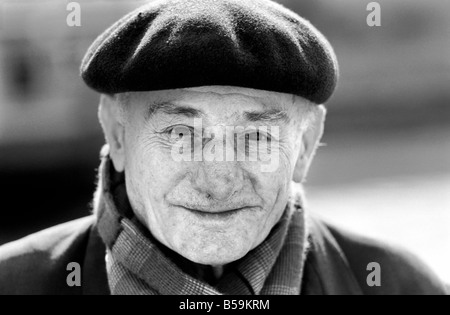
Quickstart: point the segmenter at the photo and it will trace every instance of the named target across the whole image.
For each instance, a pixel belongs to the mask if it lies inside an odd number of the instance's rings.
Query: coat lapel
[[[313,218],[308,218],[309,238],[309,249],[305,266],[304,277],[301,295],[362,295],[363,292],[350,268],[347,260],[343,252],[327,227],[321,222]]]
[[[83,268],[83,276],[82,295],[110,295],[107,277],[105,260],[106,248],[103,242],[98,234],[96,225],[92,225],[86,250]]]

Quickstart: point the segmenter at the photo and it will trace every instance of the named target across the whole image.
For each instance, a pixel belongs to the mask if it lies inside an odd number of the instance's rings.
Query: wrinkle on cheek
[[[284,201],[287,201],[288,191],[285,186],[282,186],[278,189],[275,200],[272,206],[271,212],[267,215],[265,219],[262,223],[259,229],[259,239],[257,236],[254,248],[264,241],[272,229],[279,221],[284,213],[285,207]]]
[[[277,170],[278,171],[267,173],[260,172],[258,168],[253,167],[248,171],[247,175],[250,180],[254,190],[264,201],[265,215],[259,223],[257,223],[258,231],[258,236],[252,239],[256,242],[252,246],[257,246],[265,239],[272,228],[280,219],[284,212],[285,206],[284,202],[287,201],[291,179],[293,153],[291,148],[295,145],[290,145],[286,143],[279,149],[279,166]]]
[[[286,164],[283,165],[288,168],[291,164],[292,159],[294,158],[296,149],[296,143],[291,141],[282,141],[280,145],[280,151],[279,149],[280,155],[280,161],[282,161]]]
[[[141,143],[142,150],[145,152],[153,152],[156,150],[167,150],[171,149],[173,145],[170,143],[169,139],[163,139],[160,135],[153,133],[147,132],[142,135],[138,138],[138,142]]]
[[[280,164],[277,172],[281,174],[288,184],[292,179],[296,163],[299,155],[302,142],[301,140],[301,135],[298,137],[291,137],[286,139],[281,143],[279,153],[279,158]]]
[[[126,179],[126,187],[129,198],[130,203],[135,213],[141,222],[148,226],[149,226],[149,220],[145,205],[143,196],[141,194],[141,189],[139,189],[140,183],[132,179],[132,176],[127,176]]]
[[[127,163],[126,171],[127,189],[134,210],[140,214],[141,221],[144,217],[148,227],[151,213],[151,205],[152,201],[150,198],[158,196],[150,193],[154,187],[152,187],[156,180],[153,170],[158,168],[159,159],[156,159],[155,154],[159,145],[155,137],[152,137],[149,133],[144,131],[140,132],[136,127],[128,136]]]

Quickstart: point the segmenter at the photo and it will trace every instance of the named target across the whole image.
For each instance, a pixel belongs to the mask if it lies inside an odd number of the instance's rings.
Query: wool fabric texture
[[[148,91],[219,85],[243,87],[297,95],[317,104],[324,104],[332,95],[338,81],[338,65],[335,53],[326,38],[308,21],[281,5],[268,0],[158,0],[149,3],[126,15],[101,34],[88,49],[81,66],[81,76],[87,85],[100,93],[111,94],[138,91]]]

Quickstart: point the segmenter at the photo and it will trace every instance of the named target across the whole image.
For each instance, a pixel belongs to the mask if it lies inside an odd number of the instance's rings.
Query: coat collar
[[[89,234],[89,238],[86,249],[86,253],[83,264],[83,272],[82,277],[83,281],[82,292],[83,295],[110,295],[110,292],[108,284],[105,259],[106,252],[106,248],[98,233],[96,224],[94,223]]]
[[[353,272],[343,251],[334,237],[324,222],[319,219],[312,217],[308,217],[309,241],[310,246],[305,265],[304,276],[302,290],[302,295],[363,295],[363,292]]]

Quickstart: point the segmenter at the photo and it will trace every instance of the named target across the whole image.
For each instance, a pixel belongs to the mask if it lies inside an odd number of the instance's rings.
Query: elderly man
[[[4,246],[0,250],[0,293],[63,294],[336,294],[444,294],[444,288],[437,278],[415,258],[408,254],[377,242],[354,236],[317,220],[307,213],[301,188],[322,135],[326,111],[323,105],[334,92],[338,76],[337,61],[330,44],[309,22],[281,6],[266,0],[163,0],[149,3],[124,17],[103,33],[88,50],[81,67],[81,75],[87,85],[101,94],[99,116],[107,144],[103,149],[99,178],[92,216],[56,227]],[[68,282],[69,266],[79,265],[83,279],[77,286]],[[380,279],[366,268],[374,261],[381,269]]]

